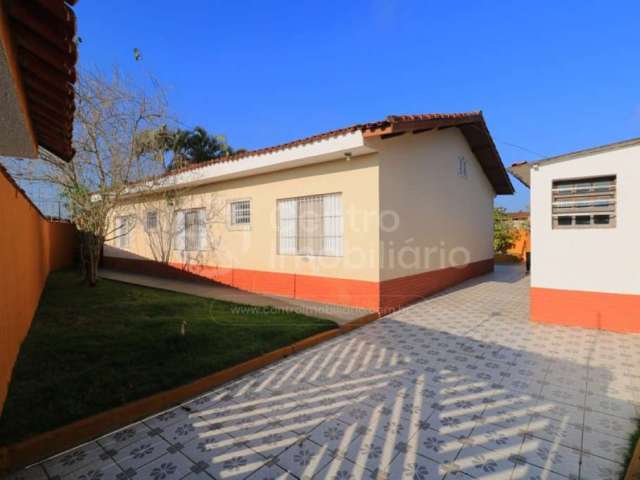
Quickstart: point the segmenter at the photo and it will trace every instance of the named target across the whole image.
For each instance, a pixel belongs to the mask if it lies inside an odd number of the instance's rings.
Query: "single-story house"
[[[515,228],[520,229],[527,229],[528,227],[529,219],[530,215],[528,211],[517,211],[513,212],[507,212],[507,216]]]
[[[158,273],[158,263],[251,291],[381,311],[396,307],[493,269],[492,232],[493,198],[498,194],[511,194],[514,190],[480,111],[467,113],[390,116],[383,120],[339,129],[280,145],[239,154],[171,172],[154,181],[150,189],[133,189],[127,201],[113,216],[113,229],[121,234],[105,247],[104,266]]]
[[[534,321],[617,331],[640,332],[640,256],[636,253],[640,236],[640,138],[561,155],[530,163],[515,164],[509,170],[531,190],[531,229],[533,250],[531,272],[531,317]]]

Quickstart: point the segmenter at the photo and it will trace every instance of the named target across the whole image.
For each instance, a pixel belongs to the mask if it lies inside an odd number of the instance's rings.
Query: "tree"
[[[495,252],[503,254],[507,252],[514,244],[517,233],[513,226],[513,225],[504,208],[500,207],[495,207],[493,214],[494,229],[493,236],[493,246]]]
[[[178,129],[171,132],[167,132],[164,145],[167,151],[173,155],[167,166],[167,170],[174,170],[190,164],[200,163],[210,161],[241,152],[242,150],[235,150],[229,146],[224,136],[220,135],[213,135],[208,133],[205,128],[198,126],[191,130],[186,130]]]
[[[47,152],[42,153],[40,162],[14,162],[14,176],[34,182],[44,182],[55,186],[63,196],[72,221],[80,234],[81,261],[87,282],[94,286],[97,280],[97,267],[104,242],[127,233],[134,226],[129,224],[114,229],[109,216],[126,195],[130,185],[144,178],[151,180],[165,171],[161,159],[163,154],[156,143],[149,142],[149,132],[156,132],[165,128],[169,120],[163,91],[156,82],[151,81],[151,87],[141,88],[115,69],[110,75],[96,70],[81,72],[75,87],[76,108],[74,120],[74,146],[76,153],[72,161],[66,162]],[[150,186],[154,182],[148,181],[141,185]]]

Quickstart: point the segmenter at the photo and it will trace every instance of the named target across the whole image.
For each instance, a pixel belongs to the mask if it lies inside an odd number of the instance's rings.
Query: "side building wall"
[[[431,294],[464,280],[493,270],[493,247],[492,243],[494,190],[459,129],[450,128],[445,130],[408,134],[379,141],[380,156],[381,242],[381,304],[383,309],[391,309]]]
[[[133,215],[137,222],[132,231],[129,246],[124,249],[116,238],[105,249],[104,265],[108,267],[167,274],[175,276],[185,273],[222,282],[249,291],[377,310],[379,301],[378,198],[378,162],[376,154],[368,155],[276,172],[220,182],[183,190],[172,206],[167,206],[167,199],[162,196],[134,202],[118,211],[116,215]],[[277,220],[277,200],[332,193],[340,193],[342,197],[343,235],[343,255],[338,257],[290,255],[278,255]],[[204,251],[186,253],[178,251],[175,244],[160,256],[144,226],[145,212],[151,208],[163,211],[184,209],[205,207],[208,245]],[[240,228],[230,226],[228,203],[234,200],[251,200],[251,224]],[[173,271],[165,269],[157,262],[166,263]],[[171,215],[160,215],[168,220]]]
[[[531,218],[533,251],[531,277],[531,317],[534,321],[620,331],[640,332],[640,258],[637,254],[637,247],[640,236],[640,218],[638,211],[640,204],[640,147],[635,146],[576,158],[547,163],[531,170]],[[576,179],[603,175],[616,175],[616,226],[611,228],[552,229],[552,181],[563,179]]]
[[[7,394],[12,372],[21,345],[28,332],[48,275],[52,271],[72,264],[77,246],[75,229],[71,223],[47,221],[13,181],[6,171],[0,165],[0,226],[2,230],[0,237],[0,301],[0,414]]]

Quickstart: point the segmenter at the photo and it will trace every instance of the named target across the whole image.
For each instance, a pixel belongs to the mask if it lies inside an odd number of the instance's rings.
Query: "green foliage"
[[[513,246],[517,237],[517,232],[513,225],[504,208],[500,207],[495,207],[493,214],[494,229],[493,238],[493,244],[494,252],[504,254]]]
[[[0,445],[5,445],[149,395],[178,386],[321,332],[336,327],[333,322],[288,312],[256,307],[243,308],[235,304],[177,293],[125,284],[103,279],[93,288],[86,286],[75,271],[63,271],[50,274],[31,328],[22,346],[14,371],[3,413],[0,419]],[[183,335],[181,324],[186,320],[190,326]]]
[[[179,129],[172,131],[166,133],[166,150],[173,155],[166,169],[171,170],[191,164],[206,162],[227,156],[242,150],[234,150],[227,142],[225,137],[221,135],[214,135],[207,132],[203,127],[198,126],[191,130],[185,130]]]

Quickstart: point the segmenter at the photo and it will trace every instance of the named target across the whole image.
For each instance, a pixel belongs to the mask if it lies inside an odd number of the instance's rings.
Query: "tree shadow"
[[[415,479],[448,478],[552,478],[556,475],[579,478],[584,418],[587,408],[586,389],[577,387],[592,377],[605,392],[611,376],[607,368],[593,366],[414,324],[387,318],[375,324],[292,357],[188,403],[179,409],[183,420],[162,428],[166,441],[176,441],[171,433],[192,426],[186,443],[180,442],[182,452],[216,478],[244,478],[255,471],[253,478],[268,478],[287,471],[299,478],[410,478]]]

